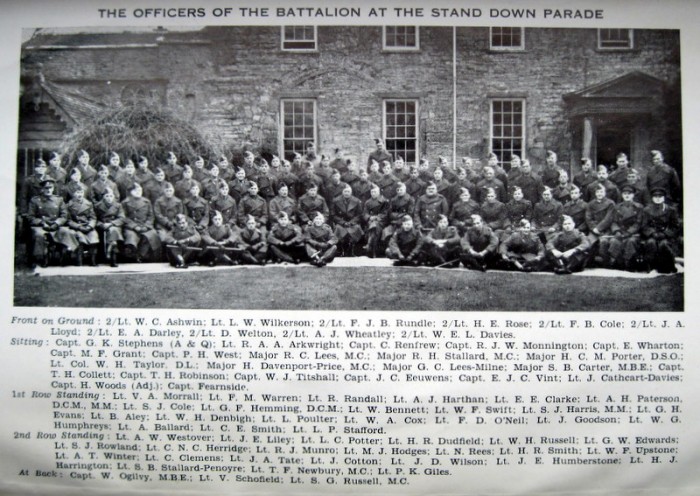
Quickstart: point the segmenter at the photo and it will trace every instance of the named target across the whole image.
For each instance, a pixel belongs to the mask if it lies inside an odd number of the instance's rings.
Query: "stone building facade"
[[[374,146],[373,137],[385,137],[389,150],[413,161],[425,156],[435,163],[439,154],[457,162],[462,155],[483,159],[494,150],[507,168],[511,151],[529,158],[536,168],[543,163],[546,150],[557,151],[560,163],[575,173],[581,156],[589,156],[596,163],[613,164],[615,155],[622,150],[630,155],[632,164],[643,171],[650,163],[648,151],[662,149],[668,162],[682,172],[679,31],[674,30],[368,26],[281,27],[277,26],[225,26],[173,32],[162,29],[119,33],[67,33],[39,31],[23,45],[19,149],[19,177],[25,173],[32,157],[51,149],[62,148],[66,134],[96,113],[131,102],[165,107],[196,126],[216,150],[250,149],[259,153],[289,154],[313,140],[319,152],[328,153],[339,147],[363,165]]]

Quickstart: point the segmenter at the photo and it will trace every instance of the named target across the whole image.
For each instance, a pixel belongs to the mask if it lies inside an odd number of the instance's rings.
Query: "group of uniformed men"
[[[88,153],[80,151],[75,165],[64,171],[60,154],[52,153],[48,165],[41,159],[23,185],[21,196],[22,218],[31,229],[31,264],[47,266],[53,253],[65,263],[97,265],[100,253],[114,267],[120,260],[159,261],[164,255],[173,266],[185,269],[190,263],[263,265],[269,262],[299,263],[305,260],[321,268],[338,256],[387,256],[397,265],[463,266],[483,271],[492,268],[525,271],[551,270],[563,274],[582,270],[588,264],[618,269],[673,272],[681,240],[681,226],[677,208],[682,188],[677,174],[656,150],[651,152],[653,164],[642,181],[624,153],[619,154],[612,174],[604,164],[594,171],[590,159],[582,158],[581,171],[571,179],[550,150],[540,174],[535,174],[528,160],[512,155],[508,173],[501,167],[497,156],[491,153],[485,166],[465,156],[456,168],[441,156],[433,167],[426,158],[415,165],[407,165],[400,156],[392,157],[379,139],[362,168],[337,149],[334,157],[317,156],[312,142],[305,155],[295,154],[292,162],[275,157],[269,162],[246,151],[242,165],[234,168],[224,155],[206,167],[203,157],[195,157],[191,165],[179,165],[177,156],[169,151],[162,165],[152,168],[146,156],[122,161],[118,153],[110,153],[108,164],[92,167]]]

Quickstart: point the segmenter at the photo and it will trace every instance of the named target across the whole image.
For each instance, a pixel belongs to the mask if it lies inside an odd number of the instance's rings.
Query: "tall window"
[[[394,159],[399,155],[408,163],[412,164],[417,163],[418,157],[418,104],[417,100],[384,100],[384,124],[386,149],[391,154]]]
[[[618,50],[633,49],[633,29],[598,29],[598,49],[614,49]]]
[[[419,49],[419,28],[415,26],[383,26],[383,49],[389,51],[414,51]]]
[[[515,154],[523,158],[523,148],[525,137],[525,104],[524,100],[518,99],[496,99],[491,102],[491,151],[499,157],[499,163],[510,163],[511,155]]]
[[[306,150],[306,145],[310,142],[316,142],[316,104],[315,100],[309,99],[286,99],[281,101],[281,110],[283,154],[285,159],[292,161],[294,153],[304,154]]]
[[[524,28],[520,27],[490,27],[490,46],[492,50],[524,50]]]
[[[282,49],[289,51],[315,51],[317,47],[317,33],[316,26],[282,26]]]

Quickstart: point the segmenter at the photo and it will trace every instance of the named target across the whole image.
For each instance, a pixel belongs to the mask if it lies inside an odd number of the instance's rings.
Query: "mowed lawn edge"
[[[117,308],[319,310],[448,311],[539,311],[543,312],[606,311],[684,311],[684,274],[651,278],[583,277],[532,273],[528,274],[493,271],[483,273],[461,269],[437,270],[385,267],[325,267],[321,269],[298,266],[282,267],[248,268],[242,270],[84,276],[37,277],[28,272],[17,272],[14,279],[14,305],[20,307],[74,307]]]

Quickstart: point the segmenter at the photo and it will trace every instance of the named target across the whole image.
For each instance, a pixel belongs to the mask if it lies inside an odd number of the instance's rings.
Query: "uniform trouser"
[[[567,258],[563,257],[558,258],[554,256],[552,252],[548,251],[546,254],[546,261],[550,269],[554,270],[558,268],[563,268],[571,272],[579,272],[584,269],[588,261],[589,256],[587,252],[582,252],[580,251],[576,252]]]
[[[166,255],[169,263],[174,266],[178,264],[179,260],[178,257],[181,257],[184,262],[187,263],[195,259],[198,253],[199,253],[199,249],[195,247],[176,245],[166,245]]]
[[[162,248],[162,245],[159,237],[155,229],[150,229],[147,231],[142,233],[138,233],[130,229],[123,229],[124,239],[124,243],[141,258],[151,257],[153,262],[159,260]]]
[[[495,253],[491,252],[486,252],[483,256],[470,254],[468,251],[461,251],[460,259],[465,268],[482,270],[488,268],[495,266]]]
[[[251,264],[258,265],[262,264],[266,261],[267,257],[268,246],[264,244],[263,245],[255,249],[249,246],[243,249],[240,256],[240,260],[246,263]]]
[[[70,229],[61,226],[55,231],[48,231],[41,227],[33,226],[31,229],[33,246],[32,253],[33,257],[37,260],[45,257],[48,253],[48,245],[49,239],[67,250],[72,252],[79,247],[79,243],[74,234]]]
[[[268,246],[270,251],[279,261],[293,263],[302,259],[305,258],[306,253],[302,245],[282,246],[272,245],[272,244]]]
[[[381,247],[380,245],[382,240],[382,227],[379,223],[375,223],[368,226],[366,232],[366,248],[367,254],[370,258],[374,258],[381,255]]]
[[[608,247],[608,254],[614,266],[625,269],[629,269],[638,255],[640,248],[640,235],[632,235],[627,237],[610,237]]]
[[[124,240],[121,228],[114,226],[110,226],[109,228],[102,230],[102,234],[104,251],[105,258],[109,259],[114,251],[117,247],[119,242],[125,241]]]
[[[501,259],[497,264],[497,268],[504,270],[521,270],[517,267],[516,262],[520,264],[525,270],[536,271],[542,270],[544,265],[544,260],[539,258],[536,253],[507,253],[507,259]]]
[[[200,261],[207,264],[212,262],[216,264],[224,262],[230,263],[239,259],[240,255],[243,250],[240,248],[236,248],[224,246],[208,246],[203,248],[203,250],[200,255]],[[228,261],[227,259],[223,257],[228,257]]]
[[[440,265],[450,262],[459,262],[460,258],[460,250],[459,246],[442,247],[432,244],[427,244],[423,246],[426,259],[429,264]]]
[[[659,239],[651,238],[644,241],[643,246],[644,258],[647,264],[652,268],[657,270],[662,273],[675,271],[675,252],[672,240],[666,239]]]
[[[351,226],[336,226],[335,230],[335,234],[338,240],[338,247],[344,256],[353,255],[354,249],[357,242],[361,240],[364,234],[360,226],[353,225]]]
[[[403,249],[399,247],[388,247],[385,252],[386,256],[390,259],[397,260],[397,262],[403,262],[407,265],[413,264],[417,264],[422,262],[424,258],[424,255],[421,250],[412,257],[411,258],[411,253],[415,250],[415,245],[412,245]],[[401,260],[400,256],[404,256],[404,260]]]
[[[316,248],[306,243],[305,248],[306,252],[309,258],[313,261],[317,260],[326,263],[330,263],[335,257],[337,250],[337,245],[332,245],[324,249]]]

